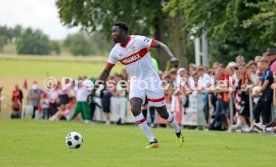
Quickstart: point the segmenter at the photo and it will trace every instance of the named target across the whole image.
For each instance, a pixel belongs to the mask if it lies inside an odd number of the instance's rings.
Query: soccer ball
[[[68,148],[72,149],[76,149],[80,148],[81,144],[82,146],[83,140],[82,135],[76,132],[70,132],[65,138],[65,142]]]

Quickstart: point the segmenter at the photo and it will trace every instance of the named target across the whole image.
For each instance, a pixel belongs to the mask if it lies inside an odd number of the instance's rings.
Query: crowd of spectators
[[[204,128],[219,130],[237,131],[250,132],[254,131],[261,132],[272,132],[276,130],[276,120],[274,117],[274,105],[276,105],[276,83],[274,80],[276,73],[276,49],[270,48],[261,56],[256,56],[254,60],[250,60],[246,63],[244,57],[240,55],[233,61],[225,65],[218,62],[214,62],[209,70],[206,66],[197,66],[194,64],[189,64],[188,70],[182,67],[177,69],[173,68],[167,71],[158,71],[158,75],[162,78],[168,110],[176,115],[178,108],[175,104],[181,104],[181,115],[185,114],[186,109],[190,107],[190,98],[196,96],[200,96],[199,101],[203,104],[201,109],[196,112],[202,113],[205,124]],[[35,81],[32,87],[29,91],[27,98],[27,105],[31,106],[32,119],[66,120],[81,119],[88,123],[97,119],[94,114],[97,109],[103,112],[103,120],[109,125],[111,122],[110,114],[114,115],[113,111],[116,111],[116,124],[123,124],[127,122],[127,116],[129,115],[128,94],[128,89],[125,83],[129,80],[126,70],[122,70],[121,73],[116,73],[109,76],[108,80],[114,81],[110,84],[103,84],[99,89],[94,92],[95,96],[93,101],[89,105],[86,98],[89,92],[81,86],[82,83],[73,83],[69,80],[65,81],[63,86],[59,81],[52,90],[42,90]],[[22,103],[23,95],[17,84],[13,92],[12,101],[13,101],[11,118],[20,118],[20,111],[22,111]],[[144,115],[148,117],[148,121],[153,127],[157,127],[164,124],[158,120],[154,107],[149,106],[145,103],[142,109]],[[77,81],[84,81],[88,77],[79,77]],[[252,109],[250,106],[250,98],[252,98]],[[179,120],[178,124],[183,124]],[[82,117],[80,119],[79,112]]]

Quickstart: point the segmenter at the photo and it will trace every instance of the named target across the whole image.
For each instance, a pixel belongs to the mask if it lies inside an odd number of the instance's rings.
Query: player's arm
[[[269,83],[269,80],[265,80],[261,88],[260,87],[260,91],[259,89],[255,94],[252,94],[252,97],[256,97],[260,95],[267,87]]]
[[[100,82],[105,82],[109,75],[113,67],[114,66],[107,65],[102,72],[99,77],[97,81]]]
[[[90,105],[93,101],[94,92],[100,87],[100,85],[104,83],[108,77],[113,67],[114,66],[111,66],[108,64],[101,73],[97,80],[96,81],[94,88],[88,96],[87,99],[87,100]]]
[[[155,39],[152,43],[151,47],[162,50],[164,52],[170,57],[170,60],[172,64],[174,67],[178,67],[178,60],[171,51],[168,47],[168,46],[161,42],[156,40]]]

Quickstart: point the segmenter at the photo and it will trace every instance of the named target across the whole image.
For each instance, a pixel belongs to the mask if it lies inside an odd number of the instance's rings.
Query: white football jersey
[[[121,46],[121,44],[117,43],[113,48],[110,53],[107,64],[109,66],[113,66],[119,61],[125,66],[128,73],[131,77],[131,78],[135,77],[135,79],[147,80],[153,78],[159,78],[159,77],[153,66],[152,59],[149,52],[149,48],[153,46],[154,44],[154,40],[143,36],[136,35],[132,35],[128,37],[128,40],[126,46]]]

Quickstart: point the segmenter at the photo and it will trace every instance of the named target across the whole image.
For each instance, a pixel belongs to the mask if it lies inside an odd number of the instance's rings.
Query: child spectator
[[[254,108],[253,110],[254,116],[256,123],[259,123],[260,121],[260,115],[262,118],[263,124],[267,124],[270,122],[271,118],[271,105],[273,93],[271,86],[273,83],[273,73],[270,71],[269,66],[269,62],[266,58],[262,58],[258,64],[261,75],[262,73],[260,81],[261,89],[252,95],[252,97],[256,97],[262,94],[258,102]],[[258,83],[255,84],[259,84],[259,81]]]
[[[105,117],[105,119],[106,125],[110,125],[110,115],[111,109],[110,111],[111,101],[112,93],[105,85],[104,88],[101,90],[100,95],[102,107]]]
[[[71,109],[70,104],[65,104],[67,105],[62,104],[59,108],[58,106],[58,110],[55,114],[55,115],[52,116],[49,120],[53,121],[54,120],[69,120],[70,118],[71,113]]]
[[[33,111],[32,116],[33,120],[35,117],[35,113],[38,108],[39,104],[40,106],[40,102],[41,94],[44,92],[38,87],[37,82],[34,82],[34,84],[30,90],[29,91],[29,95],[27,99],[27,102],[31,105],[33,106]]]
[[[82,118],[84,121],[84,123],[90,123],[91,117],[90,105],[89,104],[87,100],[87,98],[90,93],[90,91],[94,88],[88,87],[89,86],[87,85],[92,83],[94,85],[91,81],[87,79],[79,83],[74,83],[78,85],[77,96],[77,103],[74,111],[69,120],[73,120],[79,113],[81,113]]]
[[[49,110],[49,99],[47,98],[47,94],[45,91],[43,94],[42,92],[40,103],[40,107],[41,105],[43,115],[42,118],[44,119],[48,119],[49,117],[48,108]]]
[[[15,85],[15,90],[13,90],[12,97],[12,111],[11,116],[12,120],[14,118],[20,118],[21,116],[22,108],[22,104],[23,94],[21,90],[19,89],[18,85]]]

